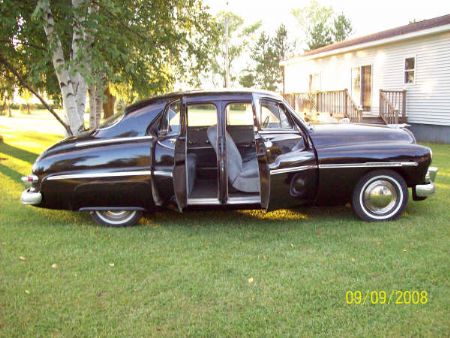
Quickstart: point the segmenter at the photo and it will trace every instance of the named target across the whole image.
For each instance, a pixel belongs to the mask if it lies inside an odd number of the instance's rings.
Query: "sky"
[[[448,14],[450,14],[450,0],[429,0],[425,1],[411,0],[407,1],[403,0],[342,0],[338,1],[326,0],[319,0],[320,4],[333,7],[336,13],[342,12],[351,20],[354,32],[352,36],[360,36],[407,24],[413,19],[420,20],[427,19]],[[281,23],[285,24],[289,32],[293,36],[298,29],[295,19],[291,13],[292,8],[304,7],[310,0],[204,0],[204,3],[210,7],[212,13],[227,9],[243,17],[246,22],[250,23],[261,20],[266,31],[269,32],[274,32]]]

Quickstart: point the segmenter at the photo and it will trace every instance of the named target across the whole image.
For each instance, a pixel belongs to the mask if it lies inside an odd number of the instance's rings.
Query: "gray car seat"
[[[226,160],[228,179],[231,185],[236,189],[243,192],[256,193],[260,191],[259,169],[256,157],[247,158],[244,162],[238,149],[231,136],[226,131]],[[216,153],[218,153],[217,144],[217,126],[214,125],[208,128],[207,132],[208,138]]]

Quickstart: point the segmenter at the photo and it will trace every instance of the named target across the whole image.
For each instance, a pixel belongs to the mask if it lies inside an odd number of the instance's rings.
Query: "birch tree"
[[[217,43],[217,26],[201,0],[135,0],[132,4],[119,0],[34,0],[26,1],[0,0],[0,67],[4,66],[0,77],[12,86],[31,88],[33,93],[44,92],[63,106],[68,133],[77,134],[85,129],[84,118],[87,105],[90,112],[89,127],[96,127],[100,120],[105,89],[117,86],[126,91],[129,98],[134,100],[170,90],[179,77],[196,79],[203,72],[207,71],[212,57],[209,52]],[[50,112],[56,113],[47,103]]]

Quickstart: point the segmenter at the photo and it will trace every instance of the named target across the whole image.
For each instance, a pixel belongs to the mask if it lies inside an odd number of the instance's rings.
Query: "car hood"
[[[358,124],[325,124],[323,125],[316,125],[311,128],[310,135],[316,149],[361,144],[385,143],[396,144],[415,143],[415,139],[412,133],[408,130],[404,128],[381,126]]]

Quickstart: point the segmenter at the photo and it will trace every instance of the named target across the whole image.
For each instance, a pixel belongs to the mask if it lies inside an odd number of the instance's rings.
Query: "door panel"
[[[160,121],[158,126],[153,134],[152,147],[151,151],[152,157],[152,193],[156,205],[161,205],[170,199],[174,196],[173,181],[173,173],[175,153],[175,144],[180,132],[180,101],[178,100],[171,103],[165,110]]]
[[[178,208],[180,212],[186,207],[187,203],[187,196],[186,173],[186,105],[185,98],[181,98],[181,105],[180,109],[181,113],[180,118],[180,133],[178,137],[175,142],[174,160],[173,175],[173,181],[174,193]]]
[[[267,119],[268,111],[262,111],[258,118],[263,128],[259,124],[257,134],[258,155],[261,177],[261,187],[268,185],[265,189],[269,191],[269,195],[265,197],[263,207],[269,210],[294,206],[305,203],[314,198],[317,175],[316,157],[314,151],[305,140],[302,131],[293,121],[287,108],[283,103],[274,101],[266,104],[266,100],[262,99],[255,106],[256,110],[260,107],[269,109],[275,114]],[[275,129],[270,126],[277,126]],[[277,113],[280,118],[276,118]]]

